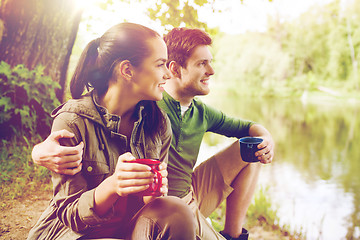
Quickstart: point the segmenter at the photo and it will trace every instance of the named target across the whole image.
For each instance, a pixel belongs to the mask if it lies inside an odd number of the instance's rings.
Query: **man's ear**
[[[171,61],[168,66],[168,68],[172,75],[177,78],[181,78],[181,67],[177,62],[173,61]]]
[[[129,60],[124,60],[120,62],[118,66],[118,72],[123,78],[127,80],[131,80],[134,74],[133,67],[130,62]]]

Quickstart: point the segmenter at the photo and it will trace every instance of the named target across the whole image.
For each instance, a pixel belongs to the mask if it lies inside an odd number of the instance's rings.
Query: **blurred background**
[[[214,40],[211,50],[214,58],[213,64],[216,72],[211,81],[211,93],[202,100],[232,116],[248,119],[261,123],[271,131],[277,145],[274,162],[263,167],[258,190],[249,213],[248,224],[263,224],[287,234],[294,239],[360,239],[360,147],[360,121],[358,117],[360,108],[360,70],[358,65],[360,48],[360,0],[306,0],[300,1],[268,0],[77,0],[0,0],[0,146],[0,198],[5,199],[20,198],[25,191],[36,191],[39,182],[46,188],[51,188],[48,171],[31,163],[31,150],[33,145],[41,141],[49,134],[51,123],[49,114],[54,107],[69,99],[68,83],[79,56],[86,44],[93,39],[99,37],[112,25],[125,21],[143,24],[163,34],[175,26],[204,28]],[[215,134],[206,134],[199,157],[199,162],[233,141]],[[220,228],[223,213],[221,208],[211,218],[213,225]]]

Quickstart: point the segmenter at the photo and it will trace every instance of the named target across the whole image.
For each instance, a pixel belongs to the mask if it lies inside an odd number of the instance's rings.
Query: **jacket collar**
[[[113,132],[118,132],[118,128],[121,118],[120,116],[109,113],[106,108],[98,104],[98,96],[95,90],[93,90],[88,93],[84,95],[79,99],[70,99],[68,102],[64,103],[52,111],[51,116],[54,118],[60,114],[66,112],[70,113],[74,113],[97,123],[101,125],[109,130]],[[137,114],[138,119],[137,122],[141,122],[144,114],[143,111],[144,107],[141,101],[137,106],[136,109],[138,109]]]

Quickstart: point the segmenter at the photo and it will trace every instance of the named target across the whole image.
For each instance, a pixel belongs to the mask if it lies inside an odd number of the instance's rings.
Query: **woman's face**
[[[133,79],[135,94],[142,100],[153,100],[157,101],[162,99],[162,93],[164,90],[163,86],[170,77],[170,73],[166,66],[167,56],[167,48],[165,42],[159,37],[155,37],[157,38],[152,38],[147,41],[150,51],[150,55],[144,59],[140,66],[133,68],[135,69]]]

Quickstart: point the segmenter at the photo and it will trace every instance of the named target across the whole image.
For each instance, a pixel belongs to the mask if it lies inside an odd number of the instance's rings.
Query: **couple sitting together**
[[[211,65],[212,57],[209,47],[213,41],[208,34],[199,29],[175,28],[162,38],[157,32],[141,25],[130,23],[122,23],[112,27],[99,38],[92,41],[84,49],[70,83],[72,99],[55,109],[52,113],[54,120],[50,136],[43,142],[35,146],[32,153],[34,163],[52,170],[53,197],[47,208],[29,234],[28,239],[206,239],[248,239],[248,231],[243,228],[247,210],[253,197],[261,166],[272,161],[274,154],[274,142],[270,133],[261,125],[250,121],[232,118],[194,98],[209,93],[209,79],[215,73]],[[241,160],[239,140],[194,168],[203,136],[208,131],[231,137],[257,136],[263,139],[256,154],[260,162],[251,164]],[[155,174],[148,165],[139,163],[135,159],[155,159],[160,161],[159,172],[162,177],[159,196],[145,196],[141,195],[153,182]],[[226,216],[224,230],[218,233],[206,219],[225,199],[226,201]]]

